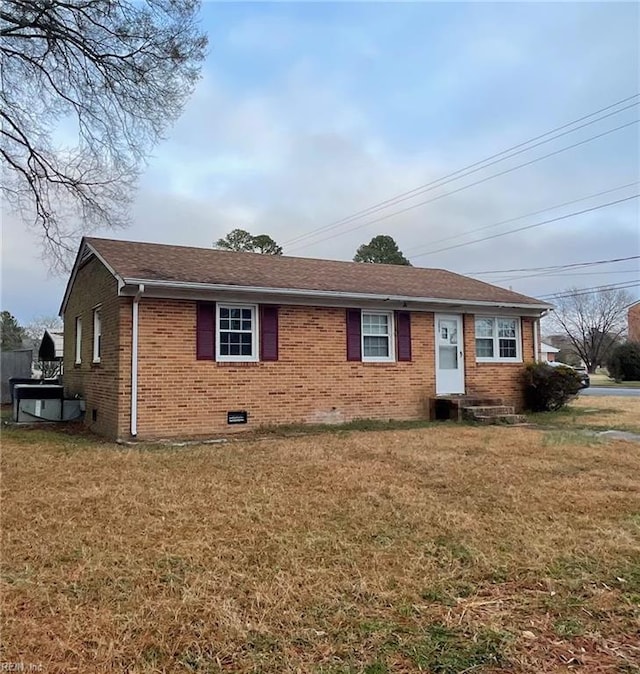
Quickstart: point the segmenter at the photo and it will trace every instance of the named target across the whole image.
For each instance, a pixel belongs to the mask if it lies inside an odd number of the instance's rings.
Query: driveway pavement
[[[625,388],[603,387],[592,386],[581,390],[579,395],[598,396],[613,396],[636,397],[640,398],[640,388]]]

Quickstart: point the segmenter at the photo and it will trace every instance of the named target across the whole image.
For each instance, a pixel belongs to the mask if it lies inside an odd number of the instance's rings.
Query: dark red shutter
[[[205,302],[197,302],[197,325],[196,356],[198,360],[215,360],[215,329],[216,307],[215,303]]]
[[[347,351],[347,361],[361,361],[361,309],[347,309],[346,313]]]
[[[263,361],[278,361],[278,307],[271,305],[260,305],[260,332],[261,340],[260,359]]]
[[[395,311],[396,323],[397,361],[411,361],[412,357],[411,350],[411,316],[410,312],[404,311]]]

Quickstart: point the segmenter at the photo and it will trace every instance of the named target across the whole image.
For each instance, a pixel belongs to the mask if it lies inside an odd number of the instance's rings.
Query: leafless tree
[[[626,310],[632,302],[632,297],[627,291],[618,289],[588,292],[577,289],[571,289],[561,298],[554,301],[556,308],[548,320],[556,329],[566,335],[571,344],[590,372],[594,372],[597,366],[606,358],[607,352],[626,331]]]
[[[161,139],[165,129],[178,117],[199,76],[199,69],[208,41],[197,25],[198,0],[6,0],[0,6],[1,108],[0,153],[3,168],[2,193],[28,225],[42,236],[43,251],[53,269],[65,268],[79,234],[104,227],[111,228],[127,225],[128,210],[139,173],[152,147]]]
[[[63,322],[60,317],[52,315],[34,317],[35,318],[28,324],[24,326],[24,332],[27,339],[31,340],[34,346],[40,343],[44,334],[45,330],[54,331],[63,331]]]
[[[39,351],[45,331],[54,332],[61,332],[63,329],[63,322],[61,318],[57,316],[40,316],[35,318],[28,324],[24,328],[26,341],[33,351],[33,367],[40,371],[40,375],[44,378],[51,378],[56,377],[61,374],[62,362],[58,361],[41,360]]]

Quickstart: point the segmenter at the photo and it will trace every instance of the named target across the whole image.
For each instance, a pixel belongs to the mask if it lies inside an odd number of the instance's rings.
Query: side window
[[[235,305],[217,304],[217,313],[216,358],[220,361],[234,361],[238,362],[258,360],[257,336],[258,332],[256,305]]]
[[[211,360],[234,362],[278,361],[279,357],[279,308],[275,305],[218,304],[214,302],[198,302],[196,308],[196,360]]]
[[[518,320],[509,318],[511,319],[498,319],[498,354],[500,359],[516,359],[518,356]]]
[[[495,362],[508,361],[519,362],[521,358],[520,325],[520,318],[506,317],[495,317],[475,316],[475,323],[476,361],[481,362]]]
[[[488,318],[476,317],[475,323],[476,349],[476,357],[481,358],[494,358],[494,324],[495,322],[493,318]]]
[[[412,360],[411,333],[411,313],[407,311],[376,311],[356,309],[346,309],[346,361],[375,362],[391,362],[402,361],[407,362]]]
[[[393,333],[393,315],[389,312],[369,312],[363,311],[361,315],[362,317],[362,358],[363,362],[376,362],[391,361],[395,360]]]
[[[79,315],[75,320],[75,364],[81,364],[82,344],[82,319]]]
[[[101,307],[96,307],[93,312],[93,362],[98,364],[101,360],[101,339],[102,335],[101,330]]]

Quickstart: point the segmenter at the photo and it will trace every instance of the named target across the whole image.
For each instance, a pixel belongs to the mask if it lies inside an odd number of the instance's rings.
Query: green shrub
[[[558,410],[568,403],[578,392],[582,386],[579,374],[573,369],[569,367],[553,367],[543,363],[531,363],[525,368],[524,383],[525,405],[528,410],[536,412]]]
[[[607,368],[611,377],[619,381],[635,381],[640,380],[640,342],[627,342],[616,347],[612,352],[607,363]]]

